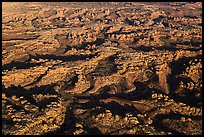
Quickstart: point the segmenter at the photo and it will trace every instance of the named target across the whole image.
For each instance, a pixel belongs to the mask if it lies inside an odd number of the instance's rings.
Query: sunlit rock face
[[[134,135],[202,135],[202,37],[201,33],[202,27],[202,2],[2,2],[2,131],[4,135],[123,135],[127,134]]]

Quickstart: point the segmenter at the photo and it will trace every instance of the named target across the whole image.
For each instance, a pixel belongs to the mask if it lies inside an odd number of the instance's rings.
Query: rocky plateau
[[[202,2],[2,2],[2,134],[7,135],[202,135]]]

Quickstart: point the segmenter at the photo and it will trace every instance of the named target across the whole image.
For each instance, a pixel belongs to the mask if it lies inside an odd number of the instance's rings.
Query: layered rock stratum
[[[202,16],[202,2],[196,2],[49,2],[2,2],[2,13],[2,134],[7,135],[48,135],[52,134],[63,135],[123,135],[127,134],[136,135],[202,135],[202,129]]]

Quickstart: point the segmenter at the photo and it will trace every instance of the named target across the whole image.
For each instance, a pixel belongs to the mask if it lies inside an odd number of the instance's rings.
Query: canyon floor
[[[202,135],[202,2],[196,2],[18,2],[2,2],[2,134],[7,135],[129,135]]]

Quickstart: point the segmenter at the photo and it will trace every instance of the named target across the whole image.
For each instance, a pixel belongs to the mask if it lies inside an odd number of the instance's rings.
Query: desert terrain
[[[7,135],[202,135],[202,2],[197,2],[2,2],[2,134]]]

